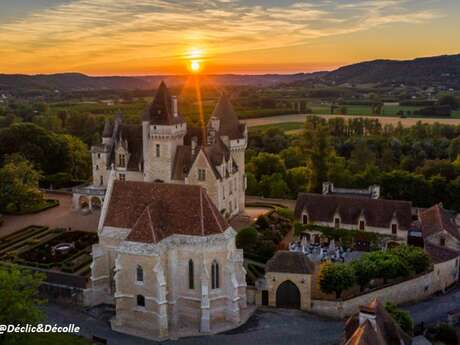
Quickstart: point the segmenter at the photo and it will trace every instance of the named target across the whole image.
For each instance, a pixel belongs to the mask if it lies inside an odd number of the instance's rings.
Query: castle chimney
[[[195,155],[196,151],[198,138],[195,136],[191,138],[191,148],[192,156]]]
[[[178,110],[177,97],[175,96],[170,97],[172,98],[172,109],[174,117],[177,117],[178,115]]]

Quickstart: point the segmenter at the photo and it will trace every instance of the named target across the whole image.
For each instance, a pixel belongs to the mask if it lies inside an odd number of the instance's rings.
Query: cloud
[[[252,5],[238,0],[198,0],[184,1],[164,0],[76,0],[45,10],[41,10],[10,23],[0,24],[0,49],[2,65],[37,63],[47,65],[66,63],[66,69],[79,68],[87,64],[119,63],[143,59],[158,65],[178,62],[190,47],[202,47],[210,57],[247,50],[286,47],[307,43],[319,38],[368,30],[377,26],[399,23],[418,24],[433,20],[441,14],[431,9],[414,9],[414,3],[424,3],[419,0],[379,0],[334,2],[324,1],[319,4],[314,2],[300,2],[289,5]]]

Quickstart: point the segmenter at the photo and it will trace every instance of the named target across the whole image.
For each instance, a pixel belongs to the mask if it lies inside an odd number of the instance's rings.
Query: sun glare
[[[196,60],[192,60],[190,64],[191,71],[195,73],[200,71],[201,67],[201,66],[200,62]]]

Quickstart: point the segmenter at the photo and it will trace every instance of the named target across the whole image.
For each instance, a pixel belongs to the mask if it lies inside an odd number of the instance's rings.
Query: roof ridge
[[[149,225],[152,232],[152,237],[154,241],[154,243],[157,243],[156,235],[154,229],[151,216],[150,209],[150,207],[149,209],[150,203],[149,206],[148,206],[147,207],[147,212],[149,219]]]

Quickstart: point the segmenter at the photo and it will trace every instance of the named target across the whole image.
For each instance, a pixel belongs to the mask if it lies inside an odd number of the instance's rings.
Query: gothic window
[[[194,265],[192,260],[190,259],[188,263],[188,281],[189,289],[194,289]]]
[[[359,230],[365,230],[365,222],[362,220],[360,220],[359,223]]]
[[[139,264],[136,269],[136,278],[137,282],[143,282],[144,280],[144,274],[143,269]]]
[[[201,181],[205,181],[206,179],[206,170],[204,169],[198,169],[198,180]]]
[[[156,144],[156,157],[160,157],[160,144]]]
[[[123,154],[119,154],[119,166],[121,167],[125,167],[126,162],[125,159],[125,155]]]
[[[101,174],[100,179],[100,185],[104,185],[103,184],[104,180],[103,182],[103,177]]]
[[[392,222],[391,227],[392,234],[396,235],[397,233],[397,224],[395,223],[393,223]]]
[[[336,217],[335,219],[334,217],[334,226],[336,229],[340,228],[340,219]]]
[[[211,283],[212,289],[217,289],[220,287],[219,274],[219,265],[215,259],[212,263],[211,271],[212,279],[212,285]]]
[[[98,153],[97,158],[100,159],[101,157],[100,153]]]
[[[144,307],[145,307],[145,297],[142,295],[137,295],[137,306]]]

